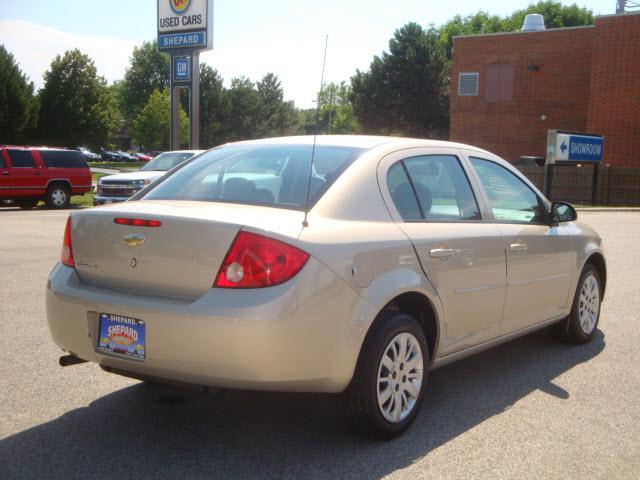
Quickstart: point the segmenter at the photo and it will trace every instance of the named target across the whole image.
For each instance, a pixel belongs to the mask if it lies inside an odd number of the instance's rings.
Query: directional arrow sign
[[[589,162],[594,162],[598,163],[602,161],[603,147],[603,139],[601,136],[558,133],[556,137],[555,160],[560,161]]]

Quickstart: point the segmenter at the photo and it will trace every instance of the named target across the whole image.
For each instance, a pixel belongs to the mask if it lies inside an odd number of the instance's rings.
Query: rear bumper
[[[74,270],[59,264],[53,270],[48,281],[46,298],[48,322],[53,339],[59,347],[83,359],[98,363],[105,369],[187,383],[232,388],[289,391],[340,392],[350,383],[363,339],[371,319],[375,316],[375,308],[347,286],[323,265],[311,258],[295,280],[276,287],[253,290],[212,289],[196,300],[190,301],[136,295],[94,287],[82,282]],[[97,351],[98,316],[101,311],[146,320],[146,358],[144,362],[114,357]]]

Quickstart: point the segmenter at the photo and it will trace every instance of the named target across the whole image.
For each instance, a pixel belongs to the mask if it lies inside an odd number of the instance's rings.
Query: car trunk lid
[[[84,282],[94,286],[144,294],[195,299],[211,289],[217,273],[233,240],[240,229],[246,227],[282,238],[296,238],[301,230],[303,212],[263,207],[202,202],[168,201],[136,201],[74,213],[72,217],[72,242],[78,274]],[[123,225],[113,222],[117,218],[160,221],[161,225],[157,227]]]

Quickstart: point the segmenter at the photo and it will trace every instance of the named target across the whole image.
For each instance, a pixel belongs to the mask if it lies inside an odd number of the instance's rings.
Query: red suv
[[[4,146],[0,146],[0,201],[7,200],[12,200],[24,209],[33,208],[40,200],[44,200],[48,208],[68,208],[71,195],[81,195],[90,191],[92,184],[92,178],[90,170],[81,152],[63,149]]]

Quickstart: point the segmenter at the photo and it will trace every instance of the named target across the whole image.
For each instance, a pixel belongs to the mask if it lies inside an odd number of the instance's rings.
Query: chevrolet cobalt
[[[61,357],[61,365],[91,360],[110,372],[150,381],[170,381],[228,388],[341,393],[349,417],[359,429],[386,439],[401,434],[415,419],[425,392],[429,370],[552,324],[567,341],[581,344],[594,338],[606,284],[606,266],[600,238],[590,227],[576,221],[576,212],[568,203],[548,201],[521,173],[493,154],[467,145],[438,141],[362,136],[320,136],[282,138],[226,144],[187,161],[125,202],[71,213],[67,222],[60,261],[49,276],[46,296],[48,321],[53,340],[68,355]]]

